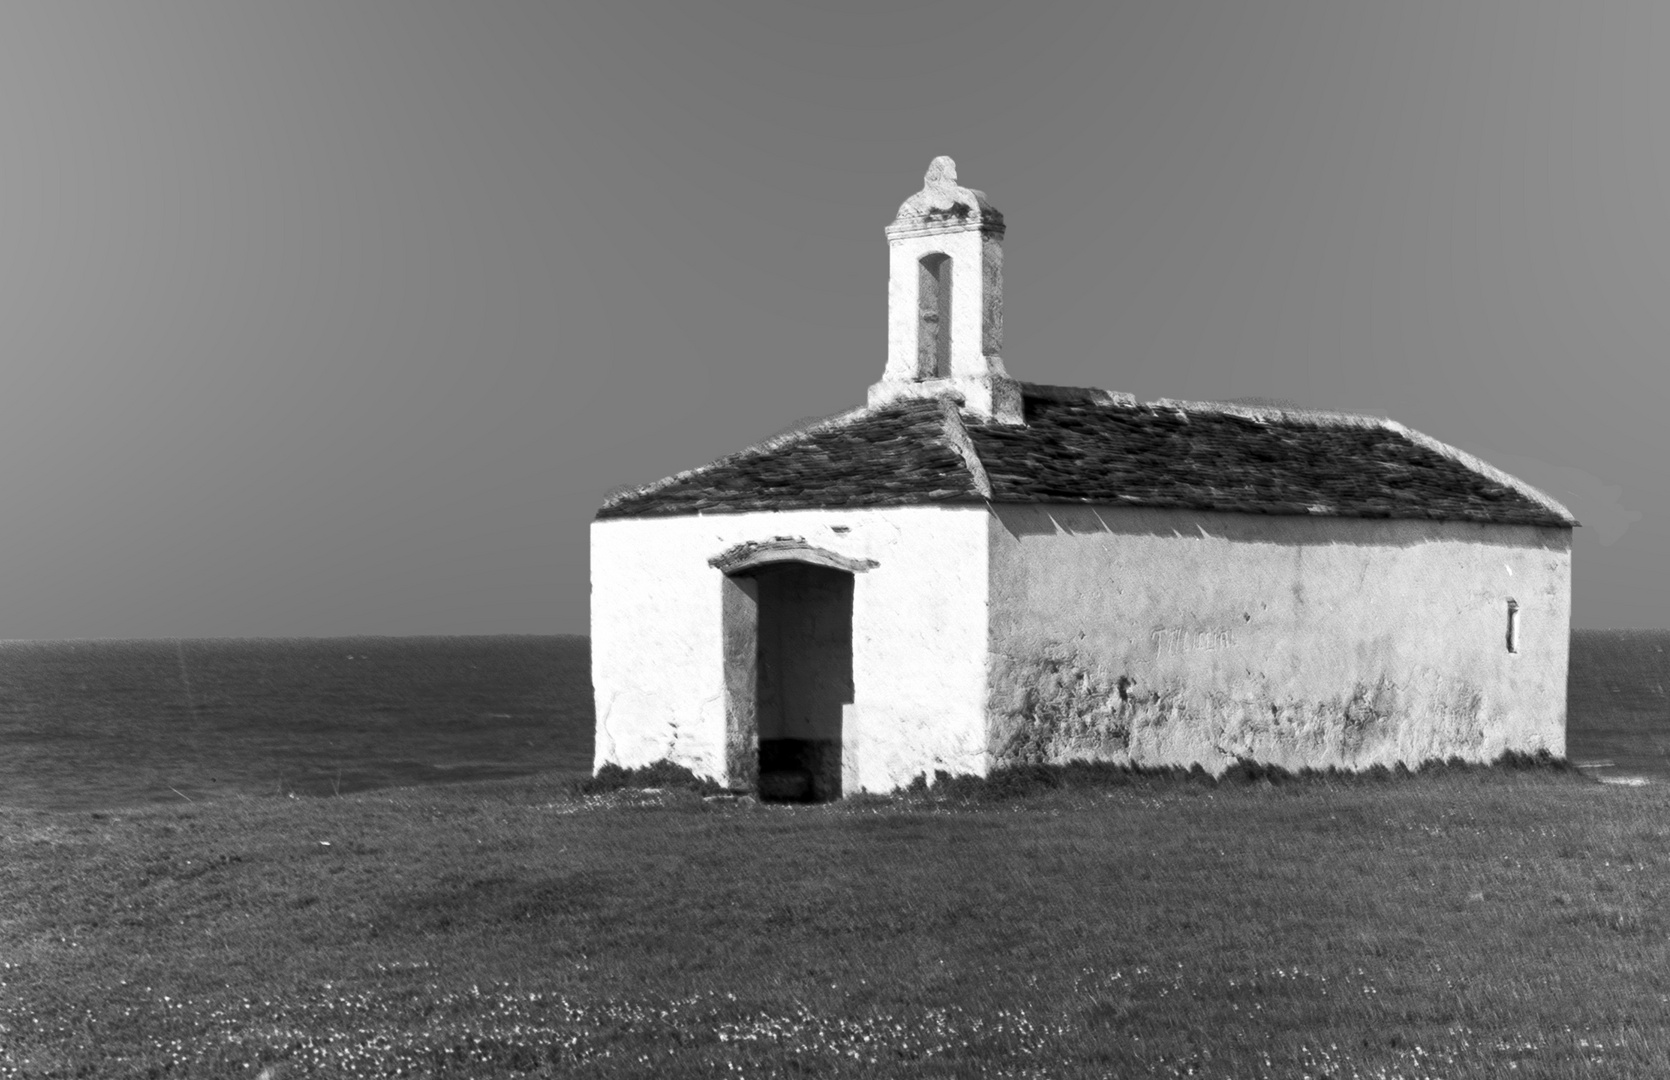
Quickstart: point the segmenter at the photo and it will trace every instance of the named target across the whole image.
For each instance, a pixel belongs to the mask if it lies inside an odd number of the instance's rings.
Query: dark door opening
[[[841,798],[843,706],[853,702],[852,643],[853,573],[807,563],[779,562],[749,570],[746,579],[731,578],[733,605],[727,609],[727,681],[733,730],[728,733],[733,781],[752,782],[763,801],[821,802]]]

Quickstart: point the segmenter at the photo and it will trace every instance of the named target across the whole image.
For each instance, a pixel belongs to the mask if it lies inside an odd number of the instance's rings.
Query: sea
[[[588,638],[581,636],[492,636],[95,640],[0,643],[0,805],[44,809],[86,809],[215,799],[237,794],[332,796],[390,787],[520,776],[544,772],[584,776],[591,767],[593,721]]]
[[[559,779],[585,776],[591,768],[594,720],[586,636],[502,636],[92,640],[0,643],[0,806],[49,810],[95,809],[251,795],[337,796],[388,788],[548,773]],[[1670,783],[1670,630],[1579,630],[1573,632],[1568,685],[1567,757],[1603,779]]]

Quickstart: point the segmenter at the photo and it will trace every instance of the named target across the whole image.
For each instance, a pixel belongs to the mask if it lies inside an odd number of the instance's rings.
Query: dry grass
[[[573,797],[555,777],[333,798],[250,798],[110,814],[0,810],[0,1077],[29,1076],[869,1076],[1553,1077],[1670,1075],[1670,797],[1661,787],[1614,788],[1552,770],[1443,770],[1387,781],[1212,784],[1153,778],[990,801],[926,796],[776,808],[676,791]]]

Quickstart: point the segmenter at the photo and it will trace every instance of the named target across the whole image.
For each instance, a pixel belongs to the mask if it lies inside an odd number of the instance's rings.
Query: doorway
[[[807,562],[777,561],[726,576],[725,630],[728,768],[733,786],[753,788],[764,801],[820,802],[838,799],[842,796],[843,710],[854,701],[852,658],[853,573]]]

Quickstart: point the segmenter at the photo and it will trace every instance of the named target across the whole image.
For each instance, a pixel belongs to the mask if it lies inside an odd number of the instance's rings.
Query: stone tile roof
[[[597,517],[753,511],[827,507],[880,506],[981,498],[963,458],[944,437],[945,410],[937,400],[903,402],[878,409],[859,409],[766,441],[712,463],[609,498]]]
[[[964,417],[951,400],[917,400],[853,410],[652,484],[616,493],[600,509],[598,518],[961,502],[1052,502],[1183,508],[1269,514],[1436,519],[1551,526],[1576,525],[1568,511],[1550,497],[1475,458],[1387,419],[1284,408],[1165,400],[1148,403],[1101,391],[1024,384],[1025,424],[1003,424]]]

